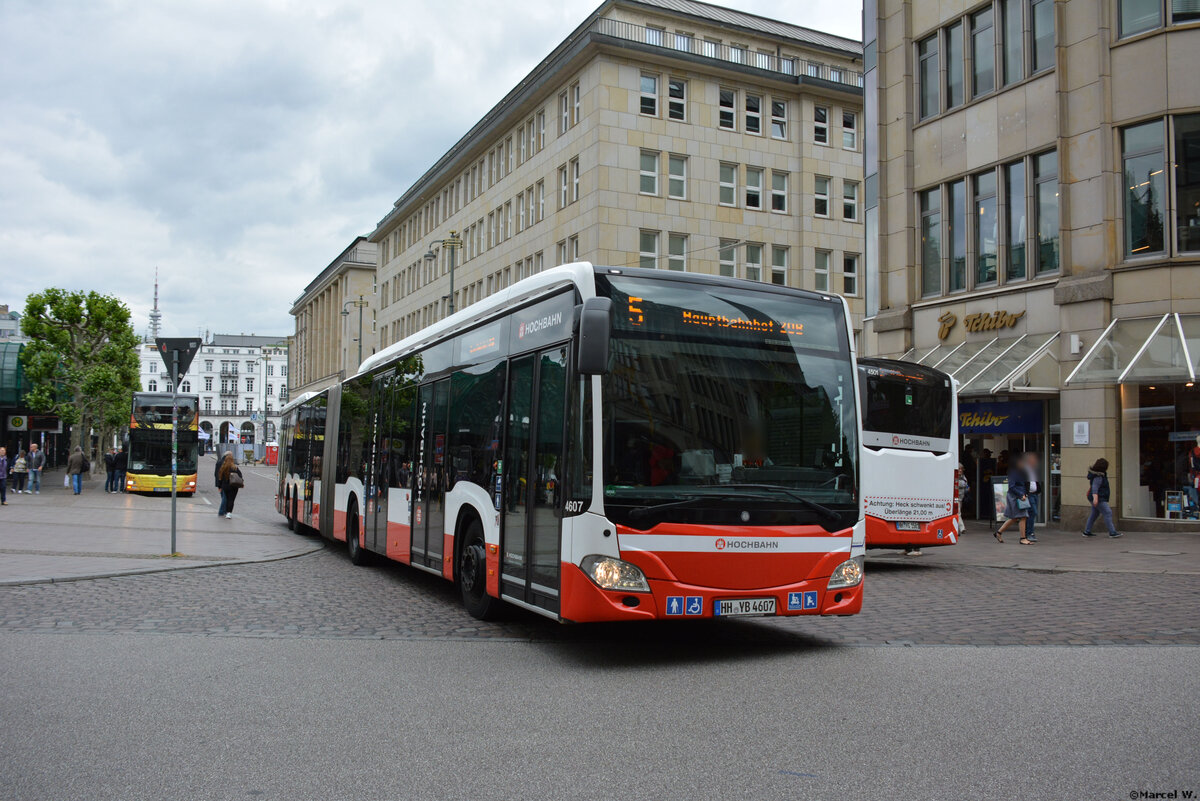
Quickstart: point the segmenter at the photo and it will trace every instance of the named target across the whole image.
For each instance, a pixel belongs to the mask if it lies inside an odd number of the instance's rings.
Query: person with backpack
[[[76,446],[73,452],[68,459],[67,466],[67,475],[74,495],[80,495],[82,491],[82,484],[83,474],[89,470],[90,466],[82,450],[81,446]]]
[[[217,471],[218,485],[222,493],[222,500],[217,513],[219,517],[223,515],[227,519],[232,518],[232,512],[238,491],[245,485],[242,473],[235,463],[232,452],[227,452]]]
[[[1117,538],[1123,536],[1115,530],[1112,510],[1109,504],[1110,496],[1110,487],[1107,472],[1109,464],[1105,458],[1099,458],[1090,469],[1087,477],[1089,486],[1086,497],[1091,505],[1091,510],[1082,531],[1084,537],[1095,537],[1091,530],[1093,525],[1098,517],[1103,516],[1110,538]]]

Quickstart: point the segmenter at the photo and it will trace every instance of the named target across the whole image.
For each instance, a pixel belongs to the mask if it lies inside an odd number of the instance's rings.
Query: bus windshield
[[[643,529],[660,520],[758,523],[809,522],[825,513],[821,524],[851,525],[856,516],[857,440],[852,367],[841,304],[787,292],[734,288],[723,284],[599,274],[598,293],[613,299],[615,310],[612,371],[604,379],[603,469],[606,512],[615,520]],[[637,509],[664,507],[652,520]],[[746,519],[745,509],[776,510]]]
[[[167,474],[171,473],[171,434],[169,430],[153,429],[155,430],[131,430],[129,449],[128,468],[131,472]],[[195,473],[197,469],[198,451],[198,438],[195,431],[178,431],[178,455],[177,470],[179,474]]]
[[[893,447],[944,452],[950,449],[952,419],[952,392],[951,379],[941,372],[914,365],[883,364],[869,360],[860,360],[860,393],[863,410],[864,444],[870,447]]]

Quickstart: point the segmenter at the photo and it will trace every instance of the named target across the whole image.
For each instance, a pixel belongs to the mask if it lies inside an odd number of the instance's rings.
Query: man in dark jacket
[[[116,491],[121,492],[125,492],[125,480],[128,462],[128,454],[124,451],[123,447],[118,449],[115,459],[116,473]]]
[[[82,478],[85,471],[86,459],[80,446],[76,446],[74,450],[68,458],[67,467],[67,473],[70,478],[71,486],[75,495],[81,494],[82,488]]]
[[[1113,519],[1113,513],[1109,504],[1110,496],[1110,487],[1107,471],[1109,465],[1106,459],[1100,458],[1091,467],[1088,474],[1088,489],[1086,497],[1092,508],[1082,531],[1083,537],[1091,537],[1096,536],[1090,531],[1099,516],[1103,518],[1111,538],[1123,536],[1115,530]]]
[[[116,448],[110,448],[108,452],[104,454],[104,458],[106,473],[105,493],[110,493],[115,492],[116,476]]]
[[[6,495],[7,489],[7,478],[9,471],[9,465],[6,448],[0,445],[0,506],[7,505]]]

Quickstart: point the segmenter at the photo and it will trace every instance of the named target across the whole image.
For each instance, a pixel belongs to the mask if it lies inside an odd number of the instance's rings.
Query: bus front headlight
[[[833,572],[827,585],[827,589],[841,589],[854,587],[862,582],[864,575],[864,570],[862,562],[863,557],[855,557],[840,564]]]
[[[609,590],[637,592],[649,592],[650,588],[642,571],[635,565],[613,557],[600,555],[588,555],[581,562],[581,569],[600,587]]]

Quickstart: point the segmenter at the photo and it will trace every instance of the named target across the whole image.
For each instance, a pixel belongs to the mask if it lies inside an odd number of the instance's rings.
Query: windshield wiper
[[[841,516],[838,512],[824,505],[809,499],[789,488],[770,484],[733,482],[729,486],[742,488],[764,490],[780,493],[796,501],[807,508],[812,510],[830,520],[840,520]]]
[[[727,496],[713,494],[711,495],[698,495],[679,501],[673,501],[635,508],[629,514],[630,519],[639,519],[664,510],[700,505],[706,502],[736,500]]]

